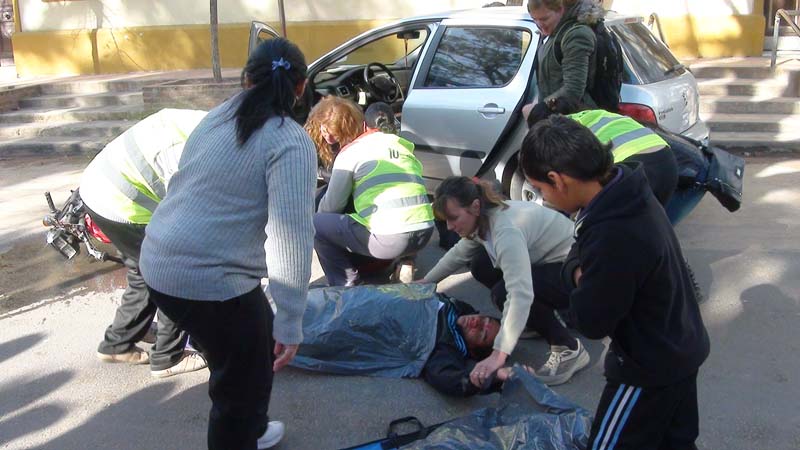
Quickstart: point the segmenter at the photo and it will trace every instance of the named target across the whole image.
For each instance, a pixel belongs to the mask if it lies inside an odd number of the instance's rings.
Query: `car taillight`
[[[644,105],[631,103],[619,103],[619,113],[628,116],[642,122],[648,122],[657,125],[657,120],[654,111],[649,107]]]
[[[92,220],[89,214],[85,214],[85,223],[88,234],[104,243],[112,243],[109,239]]]

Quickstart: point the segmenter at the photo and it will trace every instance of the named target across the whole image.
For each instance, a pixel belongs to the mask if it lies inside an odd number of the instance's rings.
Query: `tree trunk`
[[[212,69],[213,76],[216,83],[220,83],[222,80],[220,62],[219,49],[217,0],[210,0],[210,13],[211,47]]]

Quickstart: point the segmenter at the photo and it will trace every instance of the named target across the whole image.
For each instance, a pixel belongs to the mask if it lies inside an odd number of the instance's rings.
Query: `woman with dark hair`
[[[210,370],[209,393],[212,403],[208,428],[208,447],[212,450],[266,449],[274,445],[283,437],[284,424],[267,419],[273,374],[293,358],[302,339],[302,319],[310,274],[313,239],[313,206],[316,158],[314,144],[300,125],[293,120],[292,108],[306,85],[306,62],[298,47],[286,39],[276,38],[263,43],[251,54],[242,75],[244,90],[211,111],[200,123],[187,140],[177,174],[171,179],[169,193],[157,208],[147,228],[141,254],[141,270],[153,301],[169,317],[194,337],[202,349]],[[266,276],[268,267],[271,293],[278,307],[274,316],[259,281]]]
[[[567,218],[555,211],[532,202],[503,201],[488,183],[463,177],[449,177],[437,188],[433,207],[436,217],[447,222],[448,229],[457,232],[461,238],[424,277],[424,281],[437,283],[465,266],[470,266],[473,277],[490,289],[493,302],[502,312],[501,329],[494,341],[492,353],[476,365],[470,375],[470,381],[479,388],[502,367],[526,327],[540,334],[551,346],[548,361],[534,373],[546,384],[553,385],[565,383],[575,372],[589,364],[589,355],[578,340],[571,336],[555,316],[555,308],[567,308],[568,293],[560,281],[561,266],[572,244],[572,224]]]
[[[660,204],[665,206],[677,188],[678,180],[678,166],[676,158],[667,142],[654,131],[629,117],[599,109],[590,109],[577,103],[566,97],[552,98],[548,103],[539,103],[531,111],[526,121],[531,129],[537,123],[553,114],[562,114],[588,128],[603,144],[610,144],[615,163],[641,163],[650,186]]]

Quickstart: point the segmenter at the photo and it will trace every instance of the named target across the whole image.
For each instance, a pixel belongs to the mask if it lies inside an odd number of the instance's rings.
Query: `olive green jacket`
[[[587,24],[594,20],[583,14],[584,5],[580,1],[572,8],[567,10],[553,33],[539,49],[537,71],[538,101],[546,101],[552,98],[569,96],[574,100],[593,108],[597,106],[587,91],[587,87],[595,75],[595,51],[596,39],[593,31]],[[561,41],[561,50],[562,60],[560,64],[556,58],[554,44],[560,35]]]

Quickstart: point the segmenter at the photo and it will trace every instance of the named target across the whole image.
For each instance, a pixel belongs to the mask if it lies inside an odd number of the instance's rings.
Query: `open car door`
[[[250,55],[255,48],[264,41],[280,36],[280,34],[272,27],[262,22],[252,20],[250,30],[248,48],[248,55]]]
[[[454,175],[474,176],[499,141],[506,135],[507,129],[516,123],[523,99],[529,84],[536,44],[533,24],[525,21],[492,23],[481,19],[446,19],[437,30],[414,78],[402,112],[402,135],[416,145],[415,155],[423,163],[426,186],[430,189],[446,177]]]

